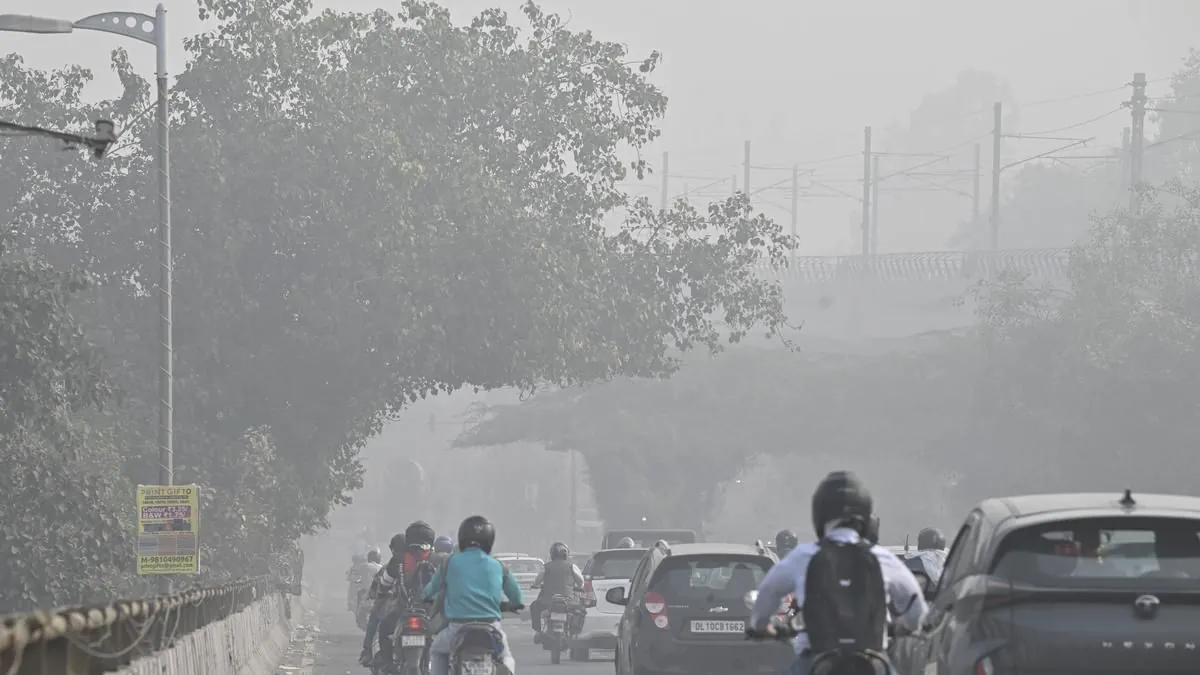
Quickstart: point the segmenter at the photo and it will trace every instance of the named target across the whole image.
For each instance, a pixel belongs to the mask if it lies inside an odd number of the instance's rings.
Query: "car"
[[[650,673],[681,672],[692,674],[777,673],[793,659],[789,643],[746,641],[744,631],[750,612],[743,601],[747,592],[755,590],[777,559],[765,546],[728,543],[696,543],[671,545],[658,543],[647,551],[627,585],[616,585],[604,592],[607,603],[623,607],[618,626],[615,657],[616,675],[646,675]]]
[[[587,612],[583,628],[579,636],[572,643],[570,656],[573,661],[589,661],[591,650],[612,650],[616,648],[617,630],[624,607],[607,602],[605,595],[608,590],[617,586],[627,586],[630,579],[647,552],[646,548],[604,549],[593,554],[582,569],[585,582],[583,595]]]
[[[1200,672],[1200,641],[1194,628],[1200,621],[1200,497],[1131,493],[1122,494],[1056,494],[987,499],[972,510],[953,541],[939,585],[928,594],[931,607],[921,632],[894,640],[889,650],[899,672],[973,675],[977,673],[1159,673]]]
[[[505,565],[520,587],[527,604],[537,595],[537,591],[531,587],[544,567],[544,560],[524,553],[498,553],[493,556]],[[526,618],[527,610],[523,610],[518,616]]]

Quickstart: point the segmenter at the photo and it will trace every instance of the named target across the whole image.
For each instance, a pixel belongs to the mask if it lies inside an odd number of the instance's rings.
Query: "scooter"
[[[499,658],[502,649],[499,636],[491,623],[482,622],[463,623],[451,647],[450,664],[450,675],[500,675],[507,671]],[[525,605],[512,605],[502,602],[501,609],[505,612],[518,613]]]

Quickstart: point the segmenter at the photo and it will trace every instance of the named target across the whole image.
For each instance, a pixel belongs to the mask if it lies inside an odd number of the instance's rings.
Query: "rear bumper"
[[[726,641],[705,643],[670,640],[657,640],[636,649],[633,656],[637,669],[657,673],[671,673],[683,675],[726,675],[730,673],[761,674],[777,674],[795,658],[790,642],[766,642]]]

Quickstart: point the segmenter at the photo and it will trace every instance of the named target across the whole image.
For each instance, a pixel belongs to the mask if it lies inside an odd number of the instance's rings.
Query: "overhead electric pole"
[[[669,152],[663,152],[661,169],[662,173],[662,180],[660,204],[660,208],[664,211],[668,209],[669,191]]]
[[[750,199],[751,171],[751,143],[748,139],[744,144],[744,156],[743,179],[743,191],[746,195],[748,200]]]
[[[797,236],[798,224],[798,195],[799,187],[798,180],[799,172],[798,165],[793,165],[792,172],[791,199],[791,229],[790,233],[794,240]]]
[[[871,141],[872,129],[868,125],[864,130],[864,142],[863,159],[864,163],[863,174],[862,201],[861,244],[862,255],[867,256],[871,251],[870,233],[872,179],[871,173],[872,167],[872,158]]]
[[[1002,102],[994,102],[993,150],[992,163],[992,194],[990,226],[990,241],[992,250],[999,250],[1000,204],[1000,185],[1002,142]]]
[[[981,145],[978,143],[974,143],[974,164],[973,179],[972,202],[972,214],[971,223],[973,232],[978,233],[980,209],[981,183]]]
[[[1144,123],[1146,111],[1146,102],[1145,90],[1147,82],[1145,73],[1135,73],[1133,81],[1133,94],[1130,104],[1132,115],[1130,152],[1130,184],[1131,188],[1130,203],[1130,210],[1136,213],[1139,209],[1139,190],[1143,177],[1144,129]]]
[[[878,253],[878,233],[879,201],[880,190],[879,179],[880,174],[879,170],[880,156],[875,154],[872,159],[872,184],[871,205],[870,228],[870,251],[873,255]]]

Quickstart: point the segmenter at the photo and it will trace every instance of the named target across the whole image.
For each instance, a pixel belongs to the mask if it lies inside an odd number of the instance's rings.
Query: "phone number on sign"
[[[143,556],[141,559],[143,566],[152,565],[191,564],[195,559],[195,555],[177,555],[173,556]]]

